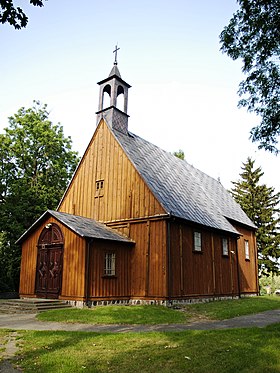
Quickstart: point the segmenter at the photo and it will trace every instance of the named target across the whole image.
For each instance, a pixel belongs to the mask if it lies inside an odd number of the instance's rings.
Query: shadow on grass
[[[188,331],[184,332],[150,333],[103,334],[80,332],[24,332],[24,348],[21,364],[27,372],[85,372],[150,372],[176,372],[190,372],[194,373],[213,372],[218,373],[223,372],[253,372],[257,373],[280,372],[280,323],[263,329],[259,328],[212,331]]]

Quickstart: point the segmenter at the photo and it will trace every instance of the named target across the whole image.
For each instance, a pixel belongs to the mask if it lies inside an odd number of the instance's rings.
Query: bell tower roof
[[[117,64],[114,64],[112,70],[111,68],[111,73],[110,71],[109,77],[114,76],[114,75],[119,77],[121,80],[121,75],[117,66]]]

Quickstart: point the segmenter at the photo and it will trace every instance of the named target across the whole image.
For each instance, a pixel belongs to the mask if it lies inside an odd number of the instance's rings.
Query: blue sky
[[[118,55],[118,65],[123,79],[132,85],[128,95],[129,130],[170,152],[182,148],[188,162],[215,178],[219,178],[227,188],[231,187],[231,181],[238,179],[242,164],[248,156],[252,157],[265,173],[263,182],[280,190],[279,163],[279,157],[257,149],[257,144],[252,144],[249,139],[249,130],[259,122],[255,116],[237,108],[238,97],[236,92],[242,77],[240,61],[233,61],[219,51],[219,34],[237,8],[235,0],[210,0],[137,1],[119,0],[112,1],[80,0],[48,0],[43,8],[34,8],[24,0],[15,2],[23,7],[29,17],[27,29],[16,31],[9,25],[0,26],[0,39],[2,55],[0,61],[1,80],[0,87],[0,132],[8,125],[8,116],[13,115],[21,106],[30,107],[34,98],[49,105],[50,119],[55,123],[60,122],[63,126],[65,135],[72,137],[74,149],[82,154],[95,130],[99,88],[96,83],[108,76],[114,62],[113,49],[117,42],[120,48]]]

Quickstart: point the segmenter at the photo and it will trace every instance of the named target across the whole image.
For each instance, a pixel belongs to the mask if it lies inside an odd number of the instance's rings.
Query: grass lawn
[[[206,304],[204,303],[190,305],[184,306],[185,311],[189,313],[190,316],[200,315],[210,319],[220,320],[227,319],[239,316],[258,313],[264,311],[276,309],[280,309],[280,296],[259,296],[257,297],[249,297],[240,299],[220,301],[210,302]]]
[[[37,315],[38,320],[57,321],[75,323],[73,322],[96,324],[152,324],[185,323],[187,319],[188,315],[184,313],[162,306],[100,306],[90,309],[68,309],[54,310],[43,312]]]
[[[2,360],[2,356],[1,356],[2,354],[5,350],[5,346],[7,342],[6,337],[8,336],[9,332],[7,330],[1,329],[0,329],[0,363]]]
[[[25,372],[64,373],[69,372],[96,372],[129,373],[133,372],[150,373],[156,372],[167,373],[185,372],[198,373],[214,373],[240,372],[261,373],[280,372],[280,323],[263,329],[258,328],[211,331],[193,331],[161,333],[136,333],[114,334],[102,334],[82,332],[61,332],[29,331],[21,332],[21,355],[18,362]]]
[[[186,323],[192,318],[225,319],[243,315],[251,314],[273,309],[280,309],[280,297],[265,296],[253,297],[234,300],[228,300],[188,305],[184,306],[179,310],[160,306],[100,306],[90,309],[67,309],[47,311],[37,315],[38,319],[44,321],[68,322],[72,323],[76,322],[94,324],[161,324]]]

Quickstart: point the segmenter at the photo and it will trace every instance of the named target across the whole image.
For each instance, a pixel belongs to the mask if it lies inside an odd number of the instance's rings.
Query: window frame
[[[244,239],[244,249],[245,259],[246,261],[250,261],[250,253],[249,240]]]
[[[95,197],[103,197],[104,193],[104,179],[99,179],[95,181]]]
[[[227,257],[229,257],[229,242],[228,237],[222,237],[222,256]],[[225,249],[225,245],[224,245],[226,242],[226,251]]]
[[[104,264],[103,277],[108,277],[113,278],[111,277],[116,277],[116,253],[111,251],[109,251],[104,253]]]
[[[193,252],[198,253],[202,253],[202,235],[201,231],[195,230],[193,232]],[[197,239],[198,241],[199,244],[197,244]]]

